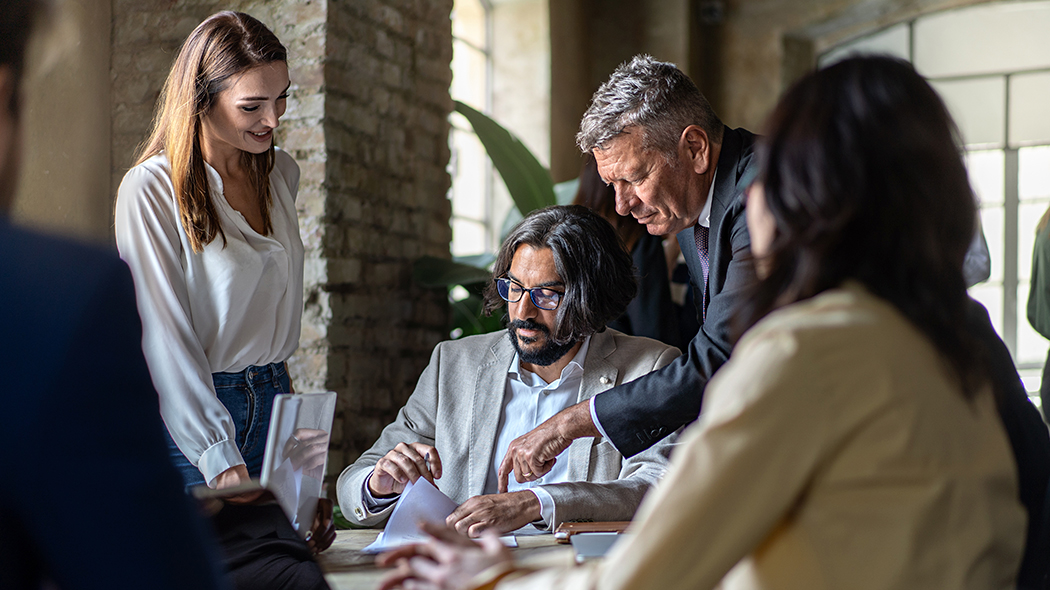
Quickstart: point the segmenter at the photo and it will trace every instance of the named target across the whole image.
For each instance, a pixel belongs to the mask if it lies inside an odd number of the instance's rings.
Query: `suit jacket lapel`
[[[485,361],[477,368],[473,397],[474,401],[470,440],[464,441],[469,457],[468,491],[471,495],[484,489],[489,471],[492,465],[494,447],[497,436],[503,401],[506,394],[506,380],[510,362],[513,357],[513,349],[505,336],[498,339],[485,354]]]
[[[618,369],[606,359],[617,349],[611,332],[607,331],[595,334],[591,338],[587,356],[584,362],[584,372],[581,382],[577,402],[588,400],[595,395],[612,388],[617,383]],[[596,441],[590,437],[575,440],[566,451],[568,460],[567,477],[569,481],[582,481],[587,479],[590,468],[591,449]]]
[[[708,243],[708,253],[710,262],[707,288],[709,301],[713,294],[720,291],[725,278],[722,274],[721,265],[715,262],[725,255],[721,250],[723,243],[728,244],[730,240],[720,238],[721,234],[732,229],[723,229],[722,224],[727,210],[732,204],[738,193],[737,185],[742,171],[741,158],[743,143],[739,130],[733,130],[725,126],[712,197]],[[694,291],[694,297],[698,306],[703,299],[699,290],[703,284],[703,272],[695,244],[694,225],[678,233],[677,238],[688,268]],[[697,309],[697,318],[701,323],[701,311]],[[712,290],[711,285],[717,285],[717,289]]]
[[[722,144],[717,169],[716,181],[712,197],[711,222],[711,229],[710,234],[713,238],[719,231],[727,209],[737,196],[736,186],[738,179],[737,165],[739,158],[742,140],[734,131],[726,127],[724,131]],[[709,253],[712,252],[710,245],[717,244],[717,240],[711,239],[709,243]]]

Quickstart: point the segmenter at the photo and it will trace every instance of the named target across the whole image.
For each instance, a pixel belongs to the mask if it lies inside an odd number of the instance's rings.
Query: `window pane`
[[[966,153],[965,159],[968,170],[970,183],[982,205],[989,205],[1002,204],[1004,200],[1004,152],[1000,150],[992,150],[988,151],[970,151]]]
[[[1019,368],[1018,371],[1026,390],[1029,394],[1029,399],[1036,407],[1042,410],[1039,392],[1041,383],[1042,365],[1037,368],[1026,369],[1024,368]]]
[[[453,234],[451,251],[454,256],[465,256],[484,253],[487,249],[486,229],[484,224],[466,219],[452,219],[452,226]]]
[[[463,217],[482,221],[486,213],[485,199],[486,193],[486,155],[480,141],[473,133],[453,129],[452,136],[452,146],[454,155],[453,182],[453,205],[452,216],[458,218]]]
[[[484,110],[487,104],[486,69],[486,59],[485,54],[459,41],[454,40],[452,65],[453,77],[450,88],[451,97],[466,103],[478,110]]]
[[[1050,142],[1050,113],[1047,109],[1047,101],[1050,96],[1050,72],[1020,74],[1010,77],[1010,119],[1009,136],[1010,144],[1014,146]]]
[[[452,17],[452,32],[454,37],[466,41],[478,48],[486,48],[485,36],[486,25],[484,8],[479,0],[455,0]]]
[[[928,77],[938,77],[1050,67],[1050,44],[1046,40],[1050,25],[1050,2],[1004,2],[943,12],[920,18],[915,22],[914,37],[914,62],[919,72]]]
[[[1005,257],[1004,251],[1005,247],[1004,234],[1004,207],[982,207],[980,211],[982,227],[988,244],[991,267],[988,282],[1003,282],[1003,268]]]
[[[1002,300],[1002,287],[1001,283],[992,284],[991,282],[985,282],[969,289],[969,294],[983,305],[987,310],[997,333],[1002,334],[1002,321],[1003,317]]]
[[[1020,201],[1024,201],[1050,198],[1050,146],[1039,146],[1018,149],[1019,167],[1018,189]]]
[[[1005,79],[1001,77],[946,81],[931,81],[932,85],[943,98],[962,134],[964,142],[969,146],[997,147],[1004,145],[1005,103]]]
[[[1046,359],[1050,343],[1033,329],[1027,319],[1027,303],[1029,291],[1029,281],[1019,282],[1017,303],[1018,333],[1018,339],[1016,353],[1016,360],[1017,364],[1028,363],[1041,365]]]
[[[896,56],[906,60],[909,59],[909,28],[907,23],[890,27],[878,32],[841,45],[821,56],[818,62],[819,67],[824,67],[853,55],[862,54],[880,54]]]

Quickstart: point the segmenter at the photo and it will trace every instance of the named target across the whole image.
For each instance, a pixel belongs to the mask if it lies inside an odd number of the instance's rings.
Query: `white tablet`
[[[298,533],[305,538],[313,523],[323,482],[337,397],[335,392],[320,393],[282,394],[275,396],[261,474],[261,485],[272,492]]]

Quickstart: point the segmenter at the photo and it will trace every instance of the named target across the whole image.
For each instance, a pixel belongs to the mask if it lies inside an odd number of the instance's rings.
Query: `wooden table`
[[[318,560],[324,572],[327,581],[333,590],[374,590],[387,570],[378,568],[374,564],[374,555],[361,553],[361,549],[373,542],[380,531],[371,529],[339,530],[336,539],[331,547],[319,555]],[[519,547],[511,549],[519,563],[535,566],[567,566],[573,564],[573,552],[570,545],[558,545],[551,534],[517,536]]]

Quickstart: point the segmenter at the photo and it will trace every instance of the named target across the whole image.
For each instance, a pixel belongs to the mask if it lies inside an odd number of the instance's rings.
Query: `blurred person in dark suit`
[[[219,551],[191,500],[182,493],[181,479],[168,459],[156,395],[141,350],[141,330],[130,273],[116,255],[95,248],[15,227],[8,218],[20,169],[21,145],[21,84],[28,38],[45,4],[36,0],[5,0],[0,6],[0,319],[4,336],[0,342],[0,358],[4,358],[4,385],[0,403],[0,533],[0,588],[222,588],[221,569],[214,557]]]

